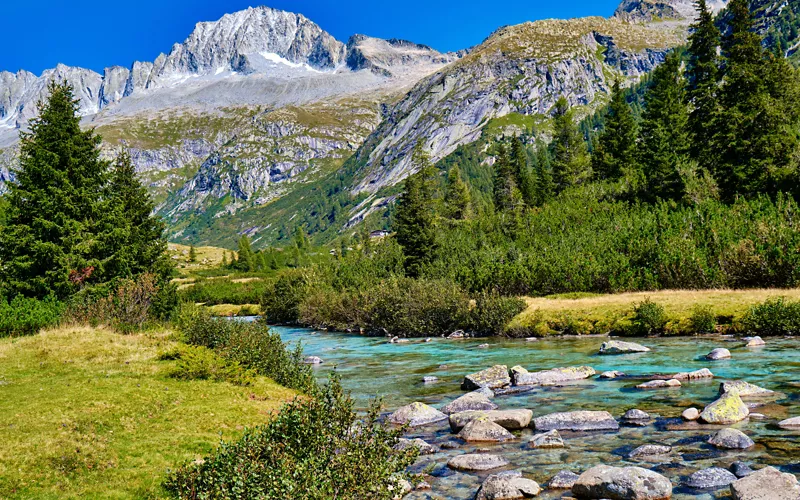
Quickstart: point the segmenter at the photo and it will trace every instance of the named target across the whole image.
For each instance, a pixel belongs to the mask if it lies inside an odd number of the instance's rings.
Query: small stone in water
[[[525,339],[527,343],[528,342],[534,342],[539,340],[538,338],[534,337],[529,337]]]
[[[481,344],[477,347],[480,348],[488,348],[489,346],[489,344]]]
[[[755,472],[749,465],[743,462],[738,461],[731,464],[729,469],[733,474],[737,476],[737,478],[742,478],[747,476]]]
[[[700,489],[719,489],[728,486],[738,478],[729,471],[722,468],[714,467],[702,470],[693,473],[687,480],[685,484],[691,488]]]
[[[681,415],[684,420],[689,421],[694,421],[698,419],[700,415],[700,411],[697,409],[692,407],[687,409],[683,411],[682,415]]]
[[[607,371],[600,374],[599,378],[606,379],[612,379],[622,377],[626,374],[620,371]]]
[[[302,361],[306,364],[322,364],[323,360],[319,357],[315,356],[308,356]]]
[[[755,444],[752,439],[742,432],[736,429],[728,428],[719,431],[708,440],[708,443],[718,448],[729,449],[746,449],[751,447]]]
[[[649,389],[670,388],[681,387],[680,381],[675,379],[668,380],[654,380],[640,384],[635,387],[638,389]]]
[[[648,420],[652,417],[647,413],[638,409],[630,409],[622,416],[623,420],[628,421],[637,421]]]
[[[729,350],[724,348],[718,348],[711,351],[710,353],[706,355],[706,359],[711,360],[717,360],[731,358],[731,354]]]
[[[548,488],[553,489],[571,489],[574,485],[574,484],[580,476],[579,475],[567,470],[562,470],[552,477],[548,483]]]
[[[422,379],[424,383],[433,383],[438,381],[439,380],[438,377],[434,376],[424,376],[423,379]]]
[[[628,458],[637,458],[651,456],[664,455],[669,454],[672,450],[671,446],[661,445],[657,445],[649,444],[640,446],[632,451],[628,454]]]

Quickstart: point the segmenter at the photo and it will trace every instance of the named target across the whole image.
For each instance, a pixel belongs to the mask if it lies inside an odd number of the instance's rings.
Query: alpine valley
[[[137,171],[155,197],[158,212],[167,222],[170,242],[233,247],[240,234],[248,234],[259,248],[290,238],[298,224],[320,241],[332,239],[365,220],[373,229],[383,226],[401,181],[413,171],[410,152],[419,142],[435,163],[489,135],[526,133],[530,140],[549,140],[551,109],[561,95],[584,117],[604,105],[616,78],[632,85],[663,61],[667,52],[685,42],[694,12],[691,0],[624,0],[612,17],[538,21],[500,28],[478,46],[447,54],[409,41],[353,35],[345,44],[302,15],[260,7],[229,14],[214,22],[199,22],[189,37],[152,61],[105,68],[103,73],[60,65],[38,76],[26,71],[0,72],[0,184],[13,178],[20,132],[25,130],[52,79],[71,82],[80,103],[84,126],[97,128],[109,157],[121,148],[129,149]],[[759,0],[754,3],[761,29],[790,55],[796,50],[796,15],[800,1]],[[709,2],[717,12],[725,7],[725,0]]]

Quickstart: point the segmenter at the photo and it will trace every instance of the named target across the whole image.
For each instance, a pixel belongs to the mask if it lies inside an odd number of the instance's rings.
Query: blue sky
[[[246,0],[138,0],[123,2],[102,2],[75,0],[0,0],[0,17],[4,36],[0,53],[0,70],[16,71],[21,68],[38,74],[60,62],[101,71],[104,67],[114,65],[129,66],[133,60],[153,60],[161,52],[168,52],[173,43],[183,41],[197,22],[215,20],[227,13],[258,5],[302,13],[342,42],[355,32],[385,38],[402,38],[429,45],[441,51],[459,50],[479,43],[497,27],[536,19],[580,17],[591,15],[611,16],[619,0],[572,0],[568,1],[512,0],[462,0],[458,1],[420,0],[269,0],[263,3]]]

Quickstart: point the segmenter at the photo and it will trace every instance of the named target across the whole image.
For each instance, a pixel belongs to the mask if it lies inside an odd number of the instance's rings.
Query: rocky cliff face
[[[688,23],[692,21],[696,15],[694,0],[623,0],[618,7],[614,14],[616,18],[631,22],[644,23],[655,21],[673,20]],[[708,0],[707,5],[716,13],[723,9],[727,4],[727,0]]]

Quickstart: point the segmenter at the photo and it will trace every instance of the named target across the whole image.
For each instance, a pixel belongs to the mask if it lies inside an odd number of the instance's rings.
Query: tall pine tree
[[[555,192],[555,186],[553,178],[550,157],[548,147],[544,144],[540,142],[537,146],[534,186],[535,200],[536,205],[540,206],[549,201],[553,196]]]
[[[555,105],[554,118],[554,136],[551,144],[552,156],[552,168],[555,185],[559,191],[563,190],[568,187],[584,183],[590,179],[592,174],[590,159],[588,155],[586,144],[575,123],[572,112],[565,97],[560,97]]]
[[[521,137],[516,137],[511,139],[511,144],[510,159],[517,186],[518,186],[522,199],[527,206],[535,206],[535,200],[534,183],[528,163],[528,155],[525,146]]]
[[[637,137],[637,125],[630,107],[626,101],[625,92],[621,87],[619,80],[615,80],[608,112],[605,122],[605,127],[598,137],[595,149],[592,155],[592,165],[595,175],[601,179],[618,179],[627,171],[635,166],[636,141]]]
[[[516,172],[506,144],[501,142],[497,147],[497,151],[495,155],[494,172],[494,203],[496,210],[503,212],[508,211],[513,211],[521,207],[523,203],[522,194],[518,186]]]
[[[444,200],[446,213],[446,216],[452,219],[461,220],[469,218],[472,212],[470,191],[468,187],[461,177],[461,173],[458,166],[453,166],[448,173],[447,181]]]
[[[436,247],[435,221],[433,191],[434,168],[430,164],[426,153],[419,146],[414,149],[413,163],[419,168],[418,172],[408,177],[405,181],[403,191],[399,199],[393,225],[395,232],[395,238],[402,248],[405,257],[404,264],[406,274],[411,277],[420,277],[425,267],[431,260]]]

